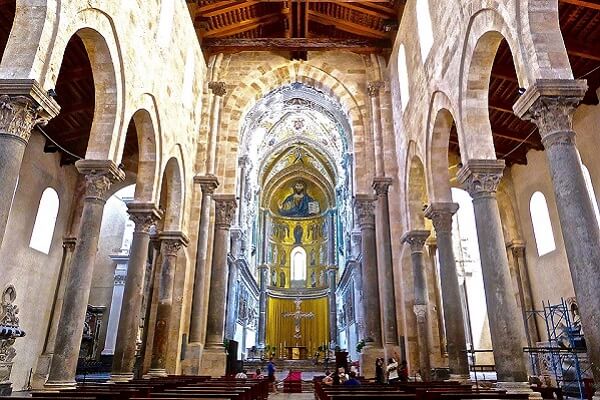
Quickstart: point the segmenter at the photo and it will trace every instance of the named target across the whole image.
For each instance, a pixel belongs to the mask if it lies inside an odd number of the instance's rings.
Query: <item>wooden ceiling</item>
[[[526,155],[529,150],[544,150],[535,124],[523,121],[513,114],[512,106],[519,99],[519,86],[511,52],[506,42],[503,40],[497,53],[493,67],[490,83],[489,111],[497,157],[506,160],[507,164],[527,164]],[[600,0],[559,0],[559,12],[560,24],[574,76],[579,79],[587,79],[589,88],[582,104],[593,105],[598,104],[597,90],[600,86]],[[454,128],[450,140],[450,150],[458,153],[458,137]]]
[[[294,59],[305,59],[308,51],[345,49],[357,52],[390,52],[403,10],[405,0],[376,0],[372,1],[358,0],[319,1],[315,0],[191,0],[188,4],[198,35],[206,55],[219,52],[259,51],[264,50],[289,52]]]

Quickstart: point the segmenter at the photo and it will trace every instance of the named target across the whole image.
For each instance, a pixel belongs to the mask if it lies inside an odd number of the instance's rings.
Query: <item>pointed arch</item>
[[[161,188],[160,206],[164,211],[163,219],[164,223],[163,231],[180,231],[182,223],[183,200],[182,171],[180,163],[176,157],[172,157],[166,163],[162,177]]]

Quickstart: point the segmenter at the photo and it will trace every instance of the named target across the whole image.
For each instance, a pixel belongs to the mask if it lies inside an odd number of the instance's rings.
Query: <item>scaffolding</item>
[[[562,297],[559,304],[542,303],[543,311],[528,311],[527,316],[528,321],[539,316],[544,319],[548,338],[546,342],[540,342],[541,346],[529,347],[523,349],[529,354],[534,375],[549,377],[553,380],[552,384],[561,389],[566,396],[587,399],[584,379],[590,376],[591,368],[587,360],[585,340],[581,330],[580,321],[576,318],[578,311],[575,302],[571,309]]]

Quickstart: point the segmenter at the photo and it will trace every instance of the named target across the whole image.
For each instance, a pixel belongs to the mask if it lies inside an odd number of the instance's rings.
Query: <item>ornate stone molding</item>
[[[161,233],[159,237],[162,247],[161,245],[162,250],[161,251],[164,256],[177,256],[182,247],[187,247],[189,243],[189,239],[187,237],[183,232],[179,231],[166,231]]]
[[[69,252],[73,252],[73,251],[75,248],[77,242],[77,238],[75,237],[64,237],[63,240],[63,248],[68,250]]]
[[[152,203],[140,203],[132,202],[127,205],[130,218],[135,223],[135,232],[140,233],[149,233],[151,227],[157,223],[162,218],[162,214],[158,207]]]
[[[104,202],[107,200],[107,195],[110,188],[113,183],[119,181],[123,181],[125,177],[125,173],[120,169],[116,165],[113,161],[107,160],[79,160],[75,164],[79,172],[85,175],[85,180],[86,190],[85,195],[86,199],[94,200]]]
[[[415,304],[413,307],[413,311],[415,314],[417,321],[417,323],[425,323],[427,318],[428,305],[419,304]]]
[[[411,251],[413,253],[422,253],[424,250],[424,246],[426,241],[430,235],[430,231],[426,230],[414,230],[408,232],[403,235],[401,239],[401,243],[405,243],[410,245]]]
[[[212,92],[215,96],[217,96],[222,97],[226,95],[226,86],[224,82],[220,81],[213,81],[208,83],[208,87]]]
[[[372,187],[378,197],[381,196],[387,196],[389,191],[389,187],[393,184],[393,179],[389,177],[377,177],[373,179]]]
[[[235,213],[237,206],[237,202],[234,195],[222,194],[218,194],[213,196],[215,203],[215,225],[220,228],[225,229],[229,229],[235,217]]]
[[[203,176],[198,176],[194,177],[194,182],[199,184],[201,188],[202,194],[212,196],[219,185],[219,182],[217,177],[213,175],[205,175]]]
[[[376,198],[373,195],[357,194],[354,201],[355,211],[355,215],[359,225],[362,229],[369,228],[374,229],[375,225],[375,202]]]
[[[437,203],[433,203],[426,208],[425,213],[425,217],[431,220],[434,226],[436,232],[452,233],[452,229],[453,215],[458,211],[459,207],[458,203],[446,202],[439,202]]]
[[[382,89],[386,86],[384,81],[372,81],[367,83],[367,90],[369,97],[376,97],[379,95],[380,89]]]
[[[503,160],[481,159],[474,159],[468,161],[459,171],[457,175],[458,180],[466,191],[474,198],[482,197],[491,195],[495,195],[499,184],[503,176],[503,172],[505,168],[505,163]]]

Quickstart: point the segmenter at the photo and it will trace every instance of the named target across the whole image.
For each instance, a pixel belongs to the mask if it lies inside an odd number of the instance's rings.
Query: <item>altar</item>
[[[287,359],[292,360],[306,360],[308,357],[308,348],[305,346],[285,346],[286,354]]]

